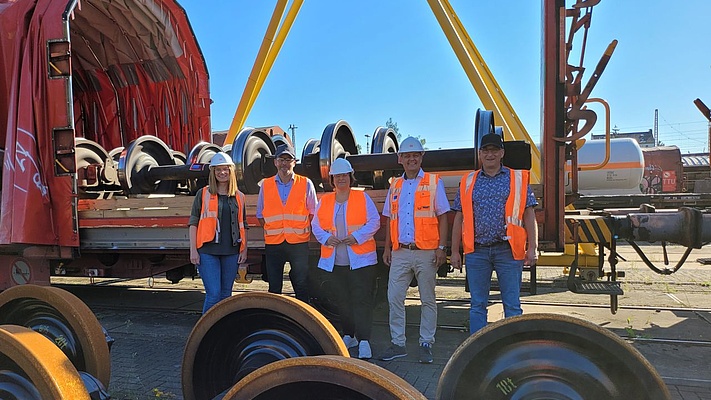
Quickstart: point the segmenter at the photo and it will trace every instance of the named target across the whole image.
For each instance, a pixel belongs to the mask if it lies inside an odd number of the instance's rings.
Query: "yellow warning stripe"
[[[588,217],[582,218],[566,217],[565,230],[565,237],[566,243],[574,243],[572,232],[575,220],[577,223],[578,229],[579,243],[610,243],[612,238],[611,230],[604,217]]]

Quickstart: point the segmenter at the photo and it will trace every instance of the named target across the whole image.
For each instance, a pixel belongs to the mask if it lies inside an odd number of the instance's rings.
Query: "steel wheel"
[[[121,154],[125,148],[122,146],[110,150],[109,152],[109,156],[114,162],[117,165],[120,159]]]
[[[132,194],[157,193],[162,194],[174,194],[177,184],[175,181],[152,181],[145,176],[146,173],[150,168],[158,166],[169,166],[176,165],[172,150],[161,140],[154,136],[146,135],[138,138],[131,142],[120,154],[118,165],[118,177],[122,187],[127,193]]]
[[[187,161],[187,156],[183,153],[179,151],[175,150],[172,150],[172,154],[175,161],[175,165],[185,165]]]
[[[424,395],[418,391],[402,378],[383,368],[362,360],[335,356],[314,356],[289,359],[275,362],[259,369],[247,376],[230,389],[225,396],[224,400],[270,400],[274,399],[307,400],[318,400],[341,399],[360,400],[371,399],[386,400],[427,399]]]
[[[306,176],[311,179],[317,190],[321,183],[321,176],[319,164],[320,140],[318,139],[310,138],[305,144],[302,150],[301,163],[296,165],[295,170],[300,174]]]
[[[670,393],[654,368],[637,350],[613,333],[592,323],[568,316],[551,314],[530,314],[505,319],[489,325],[466,340],[457,348],[444,369],[438,385],[437,399],[460,399],[464,398],[487,399],[572,399],[641,400],[670,399]]]
[[[194,146],[186,157],[185,159],[185,163],[196,164],[208,164],[214,155],[222,150],[222,148],[214,144],[206,142],[200,142]]]
[[[78,371],[83,371],[97,378],[105,387],[109,386],[111,367],[109,350],[103,330],[95,316],[83,302],[71,293],[58,288],[33,285],[19,285],[6,290],[0,294],[0,324],[10,324],[24,326],[40,333],[58,346]]]
[[[304,161],[304,157],[308,156],[309,155],[318,153],[320,150],[320,140],[312,138],[305,143],[305,144],[302,150],[302,164]]]
[[[378,127],[374,132],[370,150],[371,154],[390,153],[397,153],[399,147],[396,134],[392,129],[384,127]]]
[[[479,149],[481,140],[484,135],[492,133],[496,133],[496,129],[494,125],[494,118],[493,111],[477,109],[475,120],[475,124],[474,141],[475,149]],[[474,151],[474,167],[478,168],[479,163],[478,156],[478,151]]]
[[[100,184],[119,185],[116,167],[109,153],[98,143],[85,138],[77,137],[75,143],[77,170],[84,169],[93,164],[102,166],[99,169],[101,175],[99,182]]]
[[[259,194],[261,180],[269,175],[266,172],[268,166],[264,163],[267,157],[275,154],[276,148],[275,144],[269,136],[261,130],[250,128],[242,130],[235,139],[230,153],[235,165],[236,176],[239,188],[244,194]],[[269,171],[276,169],[272,166]]]
[[[397,153],[399,147],[396,134],[392,129],[383,127],[378,127],[373,134],[373,140],[371,144],[371,154],[393,153]],[[372,172],[373,186],[376,189],[385,189],[389,188],[389,184],[390,178],[394,176],[393,171],[389,170],[375,170]]]
[[[328,125],[324,130],[320,141],[319,158],[319,164],[321,180],[324,190],[329,191],[333,189],[330,183],[330,175],[329,175],[331,163],[336,159],[350,155],[358,154],[357,144],[351,128],[346,121],[341,120]]]
[[[78,372],[56,345],[40,334],[28,328],[14,325],[0,325],[0,397],[4,399],[30,400],[51,399],[74,399],[78,400],[91,399]]]
[[[206,142],[200,142],[194,146],[186,157],[186,164],[194,165],[195,164],[209,164],[213,156],[222,150],[222,148],[214,144]],[[203,177],[205,178],[189,179],[187,183],[190,193],[194,194],[201,188],[208,185],[208,176]]]
[[[238,294],[222,301],[212,308],[197,322],[188,339],[183,357],[182,372],[183,394],[186,400],[201,399],[210,399],[228,389],[248,374],[267,364],[284,359],[303,356],[332,354],[347,357],[348,352],[337,331],[325,318],[309,305],[291,297],[261,292]]]
[[[291,141],[288,137],[289,136],[281,135],[273,135],[270,137],[275,146],[275,148],[278,147],[283,144],[293,145]]]

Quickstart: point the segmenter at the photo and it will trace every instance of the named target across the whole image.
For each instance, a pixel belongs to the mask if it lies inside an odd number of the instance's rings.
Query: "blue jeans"
[[[523,264],[523,260],[514,260],[508,241],[490,246],[475,246],[474,252],[465,255],[466,275],[468,281],[471,297],[470,320],[470,334],[474,333],[487,325],[487,309],[492,275],[492,271],[496,271],[499,286],[504,310],[505,318],[523,314],[520,304],[520,293]]]
[[[203,309],[203,314],[220,301],[231,296],[234,281],[236,277],[238,269],[238,254],[230,255],[213,255],[204,253],[200,253],[200,262],[198,268],[206,293]]]

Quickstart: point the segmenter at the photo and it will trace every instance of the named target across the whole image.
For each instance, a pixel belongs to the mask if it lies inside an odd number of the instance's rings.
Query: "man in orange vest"
[[[309,248],[308,244],[311,234],[310,223],[314,213],[317,201],[314,185],[308,178],[294,173],[294,167],[296,162],[294,149],[288,143],[277,147],[275,162],[278,172],[275,176],[264,180],[258,196],[256,215],[264,230],[267,280],[269,284],[269,292],[282,294],[284,266],[287,260],[290,264],[289,276],[297,299],[308,303],[308,268]]]
[[[443,182],[437,175],[426,173],[421,169],[422,160],[425,152],[420,141],[413,137],[408,137],[401,143],[398,153],[398,161],[404,168],[404,175],[395,179],[391,185],[383,209],[383,215],[389,218],[389,222],[386,226],[383,262],[390,266],[388,285],[389,323],[391,338],[391,346],[381,355],[381,359],[386,361],[407,355],[405,329],[405,309],[404,302],[409,285],[414,275],[417,280],[421,303],[421,315],[419,345],[419,362],[424,363],[432,363],[432,346],[435,340],[437,317],[437,306],[435,296],[436,271],[446,260],[446,249],[448,224],[447,213],[450,209]]]
[[[522,269],[524,265],[534,265],[537,260],[537,228],[534,207],[538,204],[529,184],[529,170],[512,170],[502,165],[504,150],[503,138],[499,135],[491,133],[482,137],[478,155],[483,167],[464,176],[454,200],[453,208],[456,212],[452,232],[452,252],[450,260],[453,267],[461,270],[460,244],[464,247],[466,274],[471,296],[470,323],[470,333],[474,333],[487,325],[487,310],[492,271],[496,272],[506,317],[521,315],[520,296]]]

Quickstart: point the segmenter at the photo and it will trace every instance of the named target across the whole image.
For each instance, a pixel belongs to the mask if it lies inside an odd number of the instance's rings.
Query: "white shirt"
[[[421,180],[424,176],[424,171],[420,169],[415,179],[406,179],[406,175],[403,173],[403,180],[399,196],[398,223],[398,239],[400,243],[408,244],[415,243],[414,220],[414,202],[416,190]],[[435,214],[439,216],[451,210],[442,179],[438,177],[435,199]],[[391,206],[390,201],[392,185],[385,200],[383,208],[383,215],[387,217],[391,217],[390,210]]]
[[[370,197],[365,193],[366,205],[366,223],[359,229],[351,233],[358,243],[360,244],[373,237],[380,227],[380,216],[374,203]],[[363,254],[358,254],[353,251],[351,246],[347,246],[347,250],[350,261],[350,269],[356,269],[377,264],[377,254],[374,252]],[[319,243],[325,245],[326,241],[331,237],[331,233],[324,230],[320,225],[318,214],[321,204],[319,200],[312,222],[312,232]],[[319,260],[318,267],[329,272],[333,271],[335,256],[335,250],[330,258],[326,259],[322,258]],[[348,201],[343,204],[344,212],[347,216],[348,208]],[[334,207],[334,214],[332,223],[335,225],[336,212]]]

